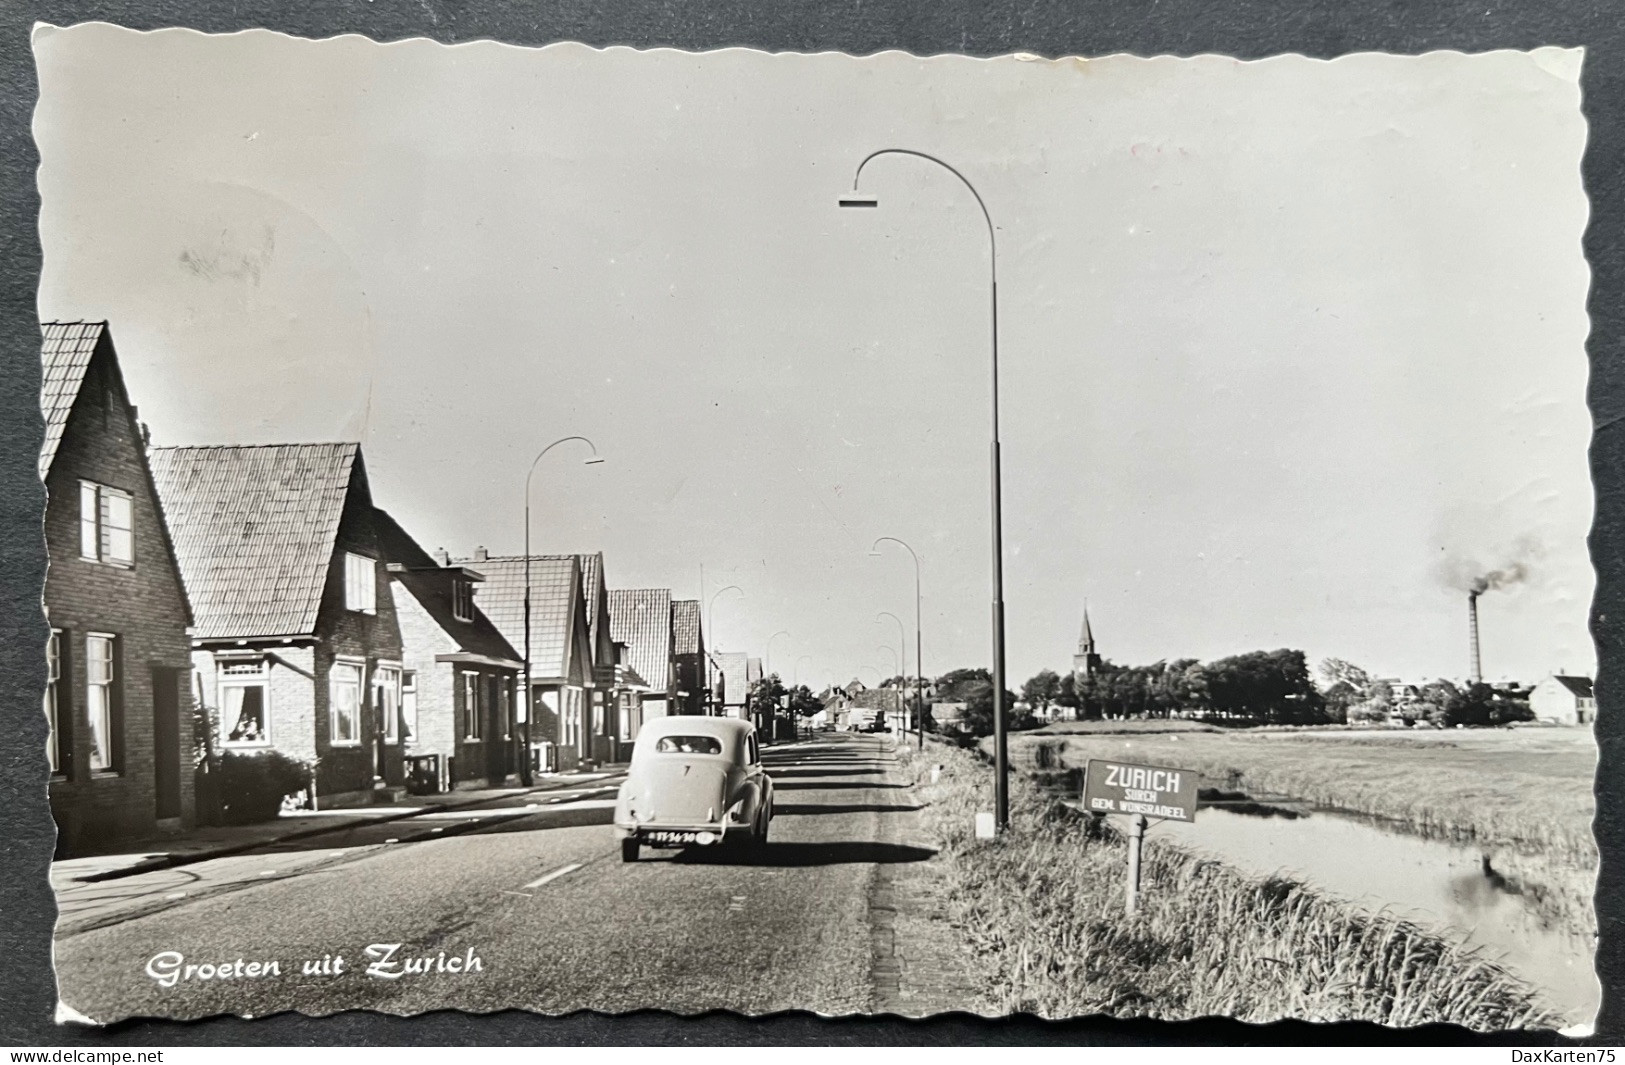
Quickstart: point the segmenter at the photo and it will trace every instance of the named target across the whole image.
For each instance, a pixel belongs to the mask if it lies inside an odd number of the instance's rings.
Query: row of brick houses
[[[82,322],[43,325],[45,441],[39,466],[48,494],[45,522],[49,567],[43,603],[51,626],[44,708],[49,728],[50,796],[64,855],[190,826],[199,819],[195,769],[210,751],[276,751],[314,766],[311,798],[320,805],[364,799],[408,784],[441,788],[512,783],[527,759],[538,772],[623,760],[646,719],[714,710],[698,601],[672,599],[669,589],[610,589],[602,554],[452,557],[424,549],[372,496],[361,446],[355,442],[152,447],[126,392],[108,325]],[[528,584],[530,693],[523,685]]]

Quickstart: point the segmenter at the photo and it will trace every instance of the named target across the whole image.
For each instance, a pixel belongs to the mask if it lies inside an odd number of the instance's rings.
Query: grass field
[[[1058,809],[1021,775],[1012,782],[1011,829],[997,841],[976,841],[971,830],[974,811],[990,808],[992,773],[974,753],[935,744],[910,766],[929,830],[936,836],[952,909],[949,916],[993,971],[990,983],[1002,1009],[1056,1018],[1096,1013],[1176,1020],[1217,1014],[1257,1023],[1293,1018],[1328,1021],[1359,1020],[1402,1026],[1447,1022],[1482,1030],[1555,1026],[1561,1021],[1541,1007],[1531,990],[1503,970],[1466,951],[1393,918],[1364,914],[1283,880],[1250,878],[1170,846],[1146,842],[1145,881],[1156,884],[1136,919],[1123,915],[1125,840]],[[938,784],[930,784],[929,765],[946,767]]]
[[[1594,930],[1591,906],[1598,857],[1591,829],[1597,748],[1589,730],[1546,728],[1398,732],[1386,730],[1206,731],[1143,728],[1132,735],[1110,730],[1126,725],[1151,726],[1169,722],[1091,722],[1067,733],[1039,732],[1012,735],[1010,747],[1013,766],[1031,768],[1041,759],[1056,768],[1084,766],[1089,758],[1116,758],[1191,769],[1203,775],[1203,785],[1256,795],[1275,793],[1390,819],[1416,832],[1477,844],[1493,857],[1497,870],[1517,875],[1548,894],[1549,908],[1582,930]]]

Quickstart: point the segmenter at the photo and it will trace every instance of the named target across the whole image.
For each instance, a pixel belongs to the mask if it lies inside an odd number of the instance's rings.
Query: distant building
[[[1562,675],[1552,675],[1535,686],[1529,696],[1530,707],[1537,720],[1563,725],[1587,725],[1595,722],[1596,706],[1592,679],[1585,677]]]
[[[967,702],[935,702],[930,705],[931,722],[938,731],[945,732],[963,731],[968,706]]]
[[[722,717],[747,718],[749,656],[743,652],[725,652],[719,651],[710,655],[713,699],[716,711]]]
[[[627,646],[626,662],[648,686],[641,699],[642,714],[638,725],[674,712],[673,629],[673,611],[670,589],[611,590],[609,604],[611,629],[614,640]]]
[[[50,628],[44,708],[48,726],[49,800],[59,831],[59,851],[65,855],[192,825],[195,810],[193,706],[188,629],[193,620],[165,514],[148,463],[144,431],[128,398],[107,323],[46,323],[42,328],[44,446],[38,462],[47,493],[44,527],[48,564],[43,597]]]
[[[1086,606],[1083,615],[1082,627],[1077,650],[1073,658],[1073,679],[1076,684],[1094,675],[1101,665]]]
[[[707,714],[708,687],[707,660],[701,616],[700,603],[696,600],[672,600],[674,692],[673,713],[700,715]]]
[[[480,590],[481,609],[524,661],[526,646],[526,588],[528,571],[530,598],[529,645],[530,667],[529,732],[533,770],[573,771],[582,760],[594,757],[592,694],[598,685],[594,667],[593,632],[586,610],[585,577],[580,555],[531,555],[527,568],[525,556],[491,556],[478,551],[464,562],[487,578]]]
[[[611,630],[603,554],[596,553],[540,556],[552,560],[575,559],[581,570],[583,607],[588,624],[588,640],[591,656],[593,683],[587,695],[589,702],[583,747],[586,756],[600,763],[620,760],[623,737],[619,728],[619,709],[622,691],[617,688],[617,669],[622,664]]]

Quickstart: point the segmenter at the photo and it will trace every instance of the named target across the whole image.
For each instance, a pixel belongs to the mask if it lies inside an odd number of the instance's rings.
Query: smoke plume
[[[1499,562],[1487,564],[1480,559],[1461,555],[1449,555],[1439,564],[1439,577],[1447,586],[1476,596],[1492,590],[1503,589],[1523,583],[1529,580],[1543,552],[1541,544],[1534,537],[1523,537],[1518,540],[1509,551],[1503,553]]]

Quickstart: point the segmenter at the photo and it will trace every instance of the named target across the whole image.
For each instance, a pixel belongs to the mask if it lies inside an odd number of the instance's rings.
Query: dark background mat
[[[1589,398],[1596,428],[1590,456],[1598,496],[1590,546],[1600,581],[1591,619],[1601,661],[1597,835],[1602,848],[1599,969],[1606,993],[1595,1042],[1620,1043],[1625,1034],[1619,991],[1625,980],[1621,749],[1625,728],[1625,687],[1620,646],[1625,608],[1625,491],[1618,473],[1625,464],[1625,367],[1621,364],[1625,158],[1625,6],[1609,0],[1439,0],[1427,3],[1380,0],[1100,0],[1005,3],[992,0],[724,0],[706,4],[665,0],[455,2],[451,0],[284,0],[7,0],[0,8],[0,379],[0,733],[0,1045],[426,1044],[1043,1044],[1564,1044],[1555,1034],[1482,1036],[1446,1026],[1397,1032],[1370,1025],[1244,1024],[1222,1020],[1169,1024],[1088,1019],[1066,1022],[952,1016],[919,1023],[887,1018],[824,1019],[797,1013],[753,1020],[723,1013],[688,1019],[652,1011],[627,1016],[436,1013],[408,1020],[358,1012],[320,1020],[290,1014],[251,1021],[222,1019],[191,1024],[135,1021],[100,1030],[55,1025],[50,935],[56,910],[46,879],[54,832],[45,798],[44,721],[38,711],[46,628],[38,605],[44,564],[37,460],[43,430],[39,410],[37,158],[29,130],[37,88],[27,34],[35,19],[61,25],[97,20],[145,30],[178,25],[222,33],[260,26],[310,38],[357,32],[384,41],[423,35],[447,43],[487,37],[530,46],[568,39],[594,45],[671,46],[693,51],[743,45],[773,51],[821,51],[1065,55],[1222,53],[1249,59],[1292,51],[1327,59],[1347,52],[1524,49],[1551,44],[1587,48],[1581,84],[1590,136],[1582,169],[1593,209],[1584,248],[1592,270]]]

